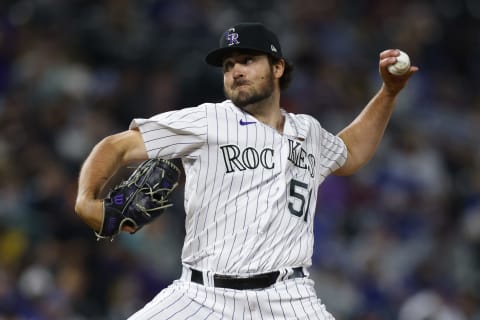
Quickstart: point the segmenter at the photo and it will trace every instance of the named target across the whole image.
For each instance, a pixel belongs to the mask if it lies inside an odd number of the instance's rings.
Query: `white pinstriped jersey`
[[[183,265],[202,270],[209,270],[216,273],[242,275],[267,272],[284,267],[310,266],[313,247],[313,220],[318,188],[327,175],[344,164],[347,153],[346,147],[341,139],[323,129],[318,121],[311,116],[290,114],[282,110],[285,120],[283,135],[227,101],[220,103],[207,103],[194,107],[159,114],[148,119],[133,119],[131,126],[140,128],[149,157],[182,158],[186,176],[185,194],[186,236],[182,253]]]

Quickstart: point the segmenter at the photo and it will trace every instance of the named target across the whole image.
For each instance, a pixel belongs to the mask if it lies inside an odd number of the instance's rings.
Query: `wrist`
[[[384,84],[382,84],[378,94],[379,95],[386,99],[395,100],[398,95],[399,91],[391,89]]]
[[[76,200],[74,209],[76,214],[87,224],[94,229],[98,229],[102,223],[103,215],[103,200],[95,199],[79,195]]]

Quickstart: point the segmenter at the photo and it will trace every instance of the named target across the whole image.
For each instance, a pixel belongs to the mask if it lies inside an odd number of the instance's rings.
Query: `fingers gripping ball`
[[[396,63],[392,64],[388,66],[388,70],[391,74],[396,75],[401,75],[405,74],[409,70],[411,65],[409,56],[404,52],[399,50],[400,54],[395,58],[397,59]]]
[[[103,201],[104,216],[101,228],[96,234],[98,239],[111,238],[119,233],[123,225],[129,225],[135,228],[135,232],[162,214],[166,208],[172,206],[168,199],[171,192],[176,188],[180,174],[180,170],[171,162],[167,160],[157,158],[153,158],[141,163],[130,176],[112,189]]]

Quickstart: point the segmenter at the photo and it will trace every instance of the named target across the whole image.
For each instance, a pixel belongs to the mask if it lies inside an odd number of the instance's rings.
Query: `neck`
[[[280,95],[272,94],[271,96],[263,100],[256,103],[245,106],[243,110],[247,112],[253,116],[259,121],[275,129],[280,133],[283,133],[284,123],[284,118],[280,110]]]

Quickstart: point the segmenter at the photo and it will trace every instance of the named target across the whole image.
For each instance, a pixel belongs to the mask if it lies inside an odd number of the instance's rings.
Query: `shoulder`
[[[293,128],[298,136],[305,137],[313,130],[318,130],[323,129],[319,121],[311,115],[305,114],[286,113],[286,114],[291,122]]]
[[[320,125],[320,122],[314,117],[308,114],[300,114],[283,111],[286,114],[294,121],[298,123],[308,125],[306,124],[311,124]]]
[[[290,116],[297,121],[301,123],[310,124],[320,125],[320,122],[314,117],[310,115],[306,114],[299,114],[289,113]]]
[[[239,109],[229,100],[223,100],[225,101],[217,102],[211,102],[205,103],[201,105],[207,112],[217,112],[221,110],[230,111],[236,111]]]
[[[163,120],[168,120],[172,121],[176,120],[189,119],[200,119],[203,117],[207,117],[207,114],[218,108],[223,106],[223,103],[215,103],[207,102],[196,106],[190,107],[181,107],[181,108],[168,111],[153,115],[150,119],[154,121]]]
[[[192,107],[187,107],[181,108],[177,110],[173,110],[165,113],[168,114],[183,114],[206,113],[204,114],[220,109],[230,109],[235,106],[233,104],[230,100],[224,100],[226,101],[218,102],[219,103],[211,102],[206,102],[196,106]]]

